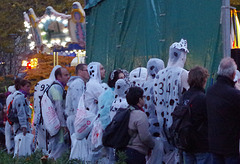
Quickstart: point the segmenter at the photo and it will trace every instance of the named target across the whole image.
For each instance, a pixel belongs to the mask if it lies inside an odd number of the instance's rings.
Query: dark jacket
[[[191,121],[192,125],[191,136],[191,148],[186,152],[197,153],[201,153],[208,152],[208,131],[207,116],[206,97],[204,89],[202,88],[191,87],[187,92],[185,92],[182,98],[182,102],[192,100],[191,105]]]
[[[239,142],[240,120],[240,91],[234,88],[234,82],[230,78],[223,76],[218,76],[217,81],[214,85],[209,88],[206,95],[207,100],[207,104],[209,135],[209,151],[216,154],[228,156],[229,155],[239,155]]]

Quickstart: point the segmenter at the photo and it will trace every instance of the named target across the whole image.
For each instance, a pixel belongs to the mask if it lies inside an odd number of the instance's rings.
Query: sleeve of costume
[[[72,105],[74,110],[74,114],[76,114],[78,106],[78,105],[80,98],[82,95],[84,91],[84,83],[82,81],[78,80],[74,83],[74,84],[71,96],[72,96]]]
[[[27,119],[28,119],[25,109],[26,104],[25,103],[25,99],[23,95],[19,95],[15,97],[14,104],[15,108],[16,108],[19,121],[20,126],[21,128],[23,127],[27,127]]]
[[[150,133],[149,132],[149,128],[148,130],[149,125],[146,114],[142,112],[140,113],[139,111],[139,115],[138,113],[136,124],[139,136],[142,142],[148,147],[152,149],[154,147],[155,143]]]
[[[66,101],[65,108],[66,106],[65,113],[68,117],[69,116],[71,115],[72,106],[71,99],[71,89],[72,91],[71,87],[69,87],[67,93],[66,97]]]
[[[61,126],[62,127],[66,127],[66,122],[64,116],[64,105],[65,107],[64,101],[62,96],[63,94],[63,90],[61,86],[57,85],[53,85],[49,90],[49,94],[50,94],[54,104],[56,112],[58,116]]]
[[[183,69],[181,76],[181,92],[182,94],[189,89],[189,85],[187,81],[188,79],[188,71],[184,70]]]

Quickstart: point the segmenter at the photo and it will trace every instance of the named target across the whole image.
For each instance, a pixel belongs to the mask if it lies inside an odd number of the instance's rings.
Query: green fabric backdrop
[[[222,36],[220,20],[221,12],[221,0],[182,0],[180,1],[172,0],[91,0],[91,4],[95,2],[95,6],[85,8],[86,13],[87,29],[87,62],[97,61],[103,64],[108,72],[116,68],[124,68],[130,71],[134,68],[141,66],[145,67],[148,60],[153,57],[161,58],[167,66],[169,46],[174,42],[179,42],[182,37],[188,41],[188,48],[190,52],[187,57],[185,68],[189,70],[196,65],[204,66],[208,69],[210,74],[216,73],[218,65],[223,55],[222,46]],[[91,6],[87,4],[85,6]]]

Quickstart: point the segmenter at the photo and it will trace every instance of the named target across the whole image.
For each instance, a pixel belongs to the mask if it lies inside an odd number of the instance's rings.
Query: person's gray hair
[[[237,68],[237,66],[235,62],[232,58],[228,57],[226,57],[222,59],[218,67],[218,71],[217,74],[220,75],[225,76],[231,78],[232,78],[233,74],[236,72]]]

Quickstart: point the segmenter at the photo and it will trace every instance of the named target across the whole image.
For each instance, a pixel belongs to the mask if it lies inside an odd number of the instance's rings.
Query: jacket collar
[[[205,93],[205,89],[200,87],[190,87],[190,89],[188,90],[193,91],[199,91]]]
[[[235,83],[234,81],[227,77],[226,76],[218,75],[217,80],[218,81],[225,83],[233,87],[234,87]]]

